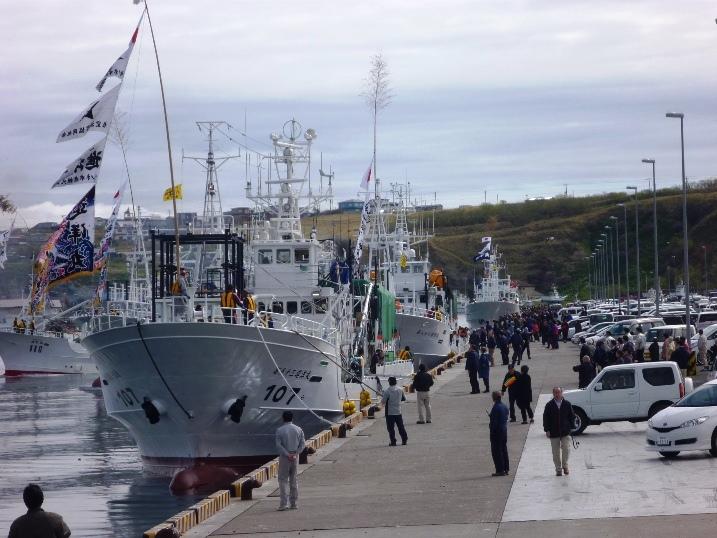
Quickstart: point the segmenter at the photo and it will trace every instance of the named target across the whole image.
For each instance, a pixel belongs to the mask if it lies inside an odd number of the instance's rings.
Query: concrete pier
[[[571,344],[561,344],[561,350],[548,351],[537,343],[532,344],[533,360],[523,362],[530,366],[536,410],[536,424],[523,426],[519,421],[509,424],[510,477],[494,477],[489,445],[486,409],[491,408],[490,394],[471,394],[463,362],[442,373],[432,391],[433,424],[417,425],[415,395],[410,393],[403,410],[409,438],[407,446],[389,447],[384,417],[362,422],[346,439],[335,439],[301,466],[299,510],[278,512],[277,480],[270,480],[254,492],[254,501],[232,500],[231,505],[184,535],[190,537],[220,537],[261,534],[276,537],[429,537],[440,536],[470,537],[614,536],[686,536],[709,532],[717,510],[713,471],[717,466],[717,460],[699,452],[669,461],[644,450],[644,424],[617,423],[591,427],[579,438],[580,446],[571,456],[571,476],[555,477],[549,445],[541,429],[542,409],[554,384],[574,389],[578,378],[571,368],[577,361],[578,349]],[[499,389],[507,368],[498,365],[491,372],[491,389]]]

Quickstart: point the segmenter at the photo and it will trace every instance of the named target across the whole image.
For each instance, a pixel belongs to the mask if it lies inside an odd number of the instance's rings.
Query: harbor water
[[[140,537],[144,531],[202,498],[193,496],[173,497],[169,491],[169,478],[148,475],[143,470],[135,444],[123,426],[106,415],[100,394],[81,390],[90,385],[94,378],[86,376],[59,375],[0,378],[0,515],[0,535],[6,536],[12,520],[26,511],[22,498],[22,489],[30,482],[40,483],[45,493],[44,509],[62,514],[69,526],[73,537],[96,537],[103,536]]]

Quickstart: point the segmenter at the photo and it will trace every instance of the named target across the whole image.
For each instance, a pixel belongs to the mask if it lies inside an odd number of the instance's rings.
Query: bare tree
[[[0,212],[9,212],[11,213],[15,211],[15,207],[6,195],[0,194]]]
[[[370,65],[371,65],[368,76],[365,80],[365,85],[364,90],[361,95],[365,100],[367,105],[371,111],[373,116],[373,173],[375,184],[376,192],[378,192],[378,180],[376,168],[377,122],[378,113],[387,107],[391,102],[393,95],[390,85],[389,72],[387,62],[380,53],[372,56]]]

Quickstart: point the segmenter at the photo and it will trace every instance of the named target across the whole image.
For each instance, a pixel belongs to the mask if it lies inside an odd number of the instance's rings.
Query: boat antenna
[[[179,228],[176,199],[176,194],[171,144],[165,95],[162,75],[155,36],[148,6],[147,0],[144,0],[145,9],[150,29],[158,72],[163,111],[169,163],[170,178],[171,186],[175,235],[176,271],[176,277],[178,280],[181,263],[180,262],[180,251]]]

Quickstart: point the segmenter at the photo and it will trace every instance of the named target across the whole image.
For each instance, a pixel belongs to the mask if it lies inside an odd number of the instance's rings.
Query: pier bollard
[[[346,434],[349,427],[347,424],[342,424],[339,426],[338,437],[341,438],[346,438]]]
[[[367,414],[367,418],[370,419],[375,419],[376,412],[378,411],[378,407],[376,405],[372,405],[374,406],[369,407]]]
[[[408,392],[410,393],[414,393],[415,391],[413,383],[410,383],[408,387]]]
[[[444,370],[445,369],[441,366],[439,366],[436,371],[437,375],[441,375]]]
[[[308,464],[308,456],[311,455],[315,454],[316,450],[313,446],[306,446],[306,448],[300,453],[299,458],[299,464]]]
[[[158,532],[155,536],[155,538],[180,538],[181,534],[179,530],[174,527],[165,527]]]
[[[239,479],[231,484],[232,492],[233,496],[241,499],[239,500],[252,500],[252,495],[253,489],[260,487],[263,484],[254,478],[246,477]]]
[[[162,523],[151,528],[143,533],[143,538],[163,538],[180,536],[172,524],[168,523]],[[172,532],[176,534],[167,534]]]

